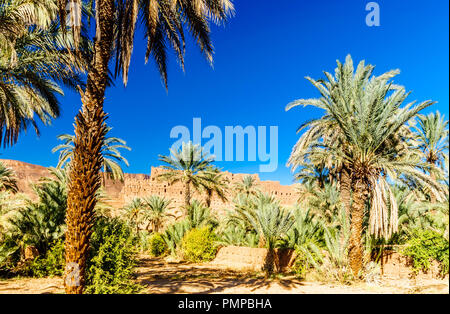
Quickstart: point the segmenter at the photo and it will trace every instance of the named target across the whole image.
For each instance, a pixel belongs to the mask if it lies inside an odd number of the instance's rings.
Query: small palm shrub
[[[162,236],[169,250],[171,255],[174,256],[177,254],[177,249],[181,246],[181,242],[184,236],[189,229],[186,221],[181,221],[167,227],[167,228]]]
[[[40,254],[45,256],[46,253],[55,242],[63,238],[65,229],[65,216],[67,195],[66,193],[65,180],[66,176],[64,171],[53,169],[50,170],[57,179],[42,179],[39,183],[32,186],[35,193],[39,201],[33,202],[26,200],[24,205],[8,213],[6,220],[2,225],[6,227],[2,235],[2,241],[0,244],[0,268],[14,268],[24,256],[25,248],[31,246],[37,249]],[[3,267],[8,263],[9,267]]]
[[[157,233],[153,233],[149,238],[149,251],[152,256],[157,257],[162,255],[167,252],[168,248],[168,247],[163,238],[161,234]]]
[[[187,208],[187,218],[188,228],[191,229],[202,227],[208,225],[214,228],[218,224],[216,220],[211,213],[210,208],[203,206],[198,200],[193,200],[191,204]]]
[[[240,225],[228,225],[222,230],[221,230],[218,236],[218,243],[228,246],[232,245],[233,246],[239,246],[250,247],[254,248],[258,247],[259,242],[259,238],[256,232],[252,231],[246,231],[244,227]]]
[[[185,259],[191,262],[203,262],[212,260],[215,256],[217,247],[215,245],[216,238],[215,234],[209,226],[193,229],[187,233],[184,237],[182,241],[182,247],[183,255]]]
[[[256,212],[256,218],[247,213],[248,219],[258,234],[263,240],[268,249],[268,253],[265,265],[266,274],[269,275],[273,273],[275,262],[275,254],[274,249],[277,242],[279,240],[289,232],[294,222],[293,218],[290,212],[289,212],[275,203],[269,203],[263,202]]]
[[[431,263],[434,260],[440,263],[441,276],[449,273],[449,241],[441,234],[432,230],[418,230],[413,232],[413,235],[409,241],[407,241],[405,249],[401,252],[406,256],[411,257],[413,262],[413,269],[416,274],[420,271],[426,272],[430,269]]]

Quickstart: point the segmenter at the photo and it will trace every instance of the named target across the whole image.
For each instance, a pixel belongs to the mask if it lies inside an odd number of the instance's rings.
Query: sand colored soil
[[[265,280],[262,274],[231,270],[223,266],[212,264],[194,264],[170,262],[141,255],[139,265],[136,271],[136,280],[144,286],[143,293],[205,293],[218,294],[222,293],[233,294],[237,293],[248,294],[309,294],[313,293],[326,294],[371,294],[382,293],[386,294],[407,293],[432,293],[449,294],[449,284],[448,279],[440,280],[436,279],[416,280],[406,278],[402,279],[392,279],[386,278],[376,283],[361,283],[350,286],[345,286],[337,284],[326,284],[318,282],[307,282],[298,280],[291,276],[286,276],[275,279]],[[11,293],[41,294],[56,293],[64,293],[62,278],[45,278],[41,279],[29,278],[14,278],[16,279],[0,280],[0,294]]]

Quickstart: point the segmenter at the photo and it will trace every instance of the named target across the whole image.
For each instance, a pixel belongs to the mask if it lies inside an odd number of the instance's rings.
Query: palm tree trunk
[[[350,230],[351,232],[349,242],[349,258],[350,266],[355,277],[358,275],[362,267],[363,259],[363,246],[361,241],[362,239],[363,223],[365,207],[368,196],[368,188],[363,179],[357,179],[353,186],[353,200],[351,208],[351,226]]]
[[[344,166],[341,171],[340,178],[340,195],[342,204],[344,207],[347,219],[350,219],[351,197],[351,175],[350,170],[346,167]]]
[[[350,221],[351,197],[351,182],[352,184],[351,175],[351,170],[344,165],[341,170],[339,179],[340,181],[340,195],[342,206],[344,207],[345,215],[344,219],[345,219],[344,223],[347,225]],[[343,232],[341,232],[340,239],[340,244],[343,248],[345,245],[347,235]]]
[[[211,207],[212,195],[212,190],[207,190],[206,203],[207,207],[209,208]]]
[[[437,202],[437,198],[435,194],[432,192],[430,192],[430,201],[433,205],[434,204]],[[431,171],[430,176],[432,180],[432,181],[436,181],[436,176],[434,172],[432,172]]]
[[[189,206],[190,206],[191,200],[191,196],[190,181],[186,181],[185,184],[185,205],[186,211]]]
[[[98,28],[101,34],[97,34],[94,46],[94,56],[89,70],[86,90],[82,97],[82,109],[78,114],[75,120],[75,146],[70,169],[66,220],[67,226],[65,248],[66,256],[65,289],[67,294],[82,294],[85,284],[85,274],[90,238],[94,221],[94,210],[96,203],[96,193],[101,185],[100,171],[102,164],[101,150],[106,130],[105,120],[106,116],[103,110],[103,103],[108,76],[108,65],[111,55],[113,39],[114,10],[114,0],[97,0]]]
[[[267,253],[265,260],[264,268],[265,272],[265,276],[266,278],[270,277],[273,273],[274,272],[275,256],[275,252],[273,247],[271,246],[273,245],[269,245]]]

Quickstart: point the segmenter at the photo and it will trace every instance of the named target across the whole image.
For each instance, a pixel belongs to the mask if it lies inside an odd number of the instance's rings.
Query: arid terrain
[[[335,284],[305,281],[298,280],[293,276],[282,276],[275,279],[265,279],[261,273],[238,272],[211,264],[191,264],[187,263],[167,262],[159,258],[151,258],[147,256],[141,256],[139,265],[136,271],[136,280],[144,287],[141,293],[162,294],[190,293],[215,294],[337,294],[407,294],[412,293],[449,294],[449,284],[448,279],[429,279],[425,280],[403,279],[393,279],[385,278],[376,283],[357,283],[350,286]],[[15,278],[0,281],[0,294],[51,294],[64,292],[62,278]]]

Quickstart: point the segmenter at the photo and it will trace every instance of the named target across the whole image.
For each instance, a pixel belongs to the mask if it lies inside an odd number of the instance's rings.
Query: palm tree
[[[419,126],[415,126],[414,129],[416,132],[416,139],[418,142],[419,149],[425,154],[425,158],[427,162],[434,166],[435,165],[443,169],[447,167],[449,160],[448,156],[449,142],[449,131],[448,129],[449,121],[438,112],[427,115],[419,115],[418,118]],[[436,197],[431,192],[430,198],[433,204],[436,202]],[[431,176],[435,177],[436,173],[430,173]]]
[[[198,190],[210,183],[210,179],[207,175],[211,168],[210,168],[214,158],[203,153],[203,149],[197,144],[190,143],[183,143],[181,148],[177,151],[170,149],[171,156],[164,156],[160,155],[160,160],[167,164],[161,167],[166,170],[164,173],[160,174],[158,178],[171,184],[178,182],[182,182],[184,184],[185,192],[185,207],[187,208],[191,203],[191,187]]]
[[[139,232],[139,225],[141,224],[142,220],[142,216],[147,206],[146,202],[143,199],[139,198],[135,198],[122,209],[126,212],[125,213],[128,221],[131,225],[131,226],[135,228],[136,234]]]
[[[250,175],[246,175],[241,182],[236,183],[234,187],[238,194],[239,193],[245,194],[247,197],[252,195],[256,195],[259,191],[257,187],[258,185],[256,182],[256,178]]]
[[[119,150],[120,149],[132,150],[126,145],[126,141],[116,137],[105,137],[102,150],[103,161],[102,162],[102,173],[110,178],[110,179],[123,181],[124,173],[119,163],[122,162],[129,166],[127,159],[122,156]],[[60,151],[59,161],[57,167],[60,168],[64,168],[73,158],[74,145],[75,135],[63,134],[56,137],[64,143],[53,148],[52,153]],[[107,127],[107,134],[113,129],[111,127]]]
[[[79,86],[84,87],[83,83],[78,73],[86,69],[86,61],[89,57],[89,42],[83,37],[78,54],[74,53],[73,36],[65,36],[57,23],[52,21],[56,14],[56,6],[53,0],[0,0],[0,143],[6,146],[15,144],[20,133],[27,130],[31,124],[39,136],[39,130],[36,117],[45,124],[49,124],[52,118],[56,118],[59,114],[59,104],[58,95],[64,95],[60,85],[63,85],[74,90]]]
[[[354,275],[358,275],[362,266],[363,250],[362,241],[363,223],[367,201],[371,200],[369,232],[377,236],[388,238],[397,230],[397,206],[388,182],[396,182],[400,176],[414,178],[423,185],[429,185],[434,192],[438,193],[440,188],[434,180],[423,172],[431,167],[423,163],[405,136],[406,123],[412,119],[423,109],[433,104],[430,100],[417,105],[410,103],[401,107],[408,94],[403,86],[394,85],[391,80],[399,73],[398,69],[378,76],[372,76],[374,67],[361,62],[355,72],[352,59],[348,56],[344,65],[339,62],[335,76],[325,72],[327,80],[315,80],[307,78],[320,92],[323,97],[319,99],[299,100],[288,105],[287,109],[300,105],[311,105],[326,111],[326,119],[337,125],[347,144],[341,149],[335,145],[324,145],[338,163],[348,165],[351,170],[353,201],[351,205],[351,231],[349,253],[350,264]]]
[[[221,173],[219,169],[215,168],[209,168],[204,174],[206,180],[202,185],[203,190],[205,190],[206,194],[206,198],[205,202],[207,207],[211,207],[211,203],[213,195],[216,194],[223,202],[227,202],[226,192],[227,194],[227,188],[229,181],[225,178],[223,173]]]
[[[146,61],[152,56],[156,63],[164,83],[167,89],[167,47],[172,47],[182,66],[184,62],[185,36],[183,27],[187,26],[201,50],[209,61],[212,61],[213,48],[210,38],[209,21],[224,22],[233,10],[233,6],[230,0],[201,0],[197,1],[185,0],[156,1],[144,0],[96,0],[95,5],[95,16],[96,28],[94,46],[94,57],[89,67],[86,89],[81,94],[82,108],[75,120],[75,148],[71,166],[67,217],[68,229],[66,240],[66,264],[77,265],[80,275],[80,285],[66,288],[66,293],[82,293],[84,285],[84,276],[95,203],[95,193],[100,185],[100,171],[102,164],[101,150],[106,132],[105,120],[106,115],[103,109],[103,103],[108,80],[108,66],[113,55],[115,56],[115,74],[121,73],[125,84],[127,83],[136,25],[138,19],[142,22],[144,33],[147,40]],[[69,29],[75,34],[74,38],[78,40],[82,19],[76,18],[81,16],[80,0],[59,0],[60,21],[66,22],[66,6],[70,1],[78,5],[71,6],[71,21],[73,26]]]
[[[170,204],[171,206],[171,201],[165,198],[162,198],[158,196],[152,196],[144,199],[145,207],[143,214],[144,215],[143,219],[147,221],[152,228],[152,232],[153,231],[158,233],[162,228],[165,221],[167,217],[175,217],[172,215],[166,212],[171,209]]]
[[[275,252],[274,252],[276,241],[288,233],[294,223],[294,220],[291,214],[276,203],[265,203],[256,209],[256,216],[246,213],[248,219],[260,237],[263,237],[267,246],[268,250],[265,266],[266,274],[269,275],[273,273],[275,260]]]
[[[15,177],[14,172],[10,169],[6,167],[0,162],[0,191],[9,191],[13,193],[17,193],[18,190],[17,181]]]

